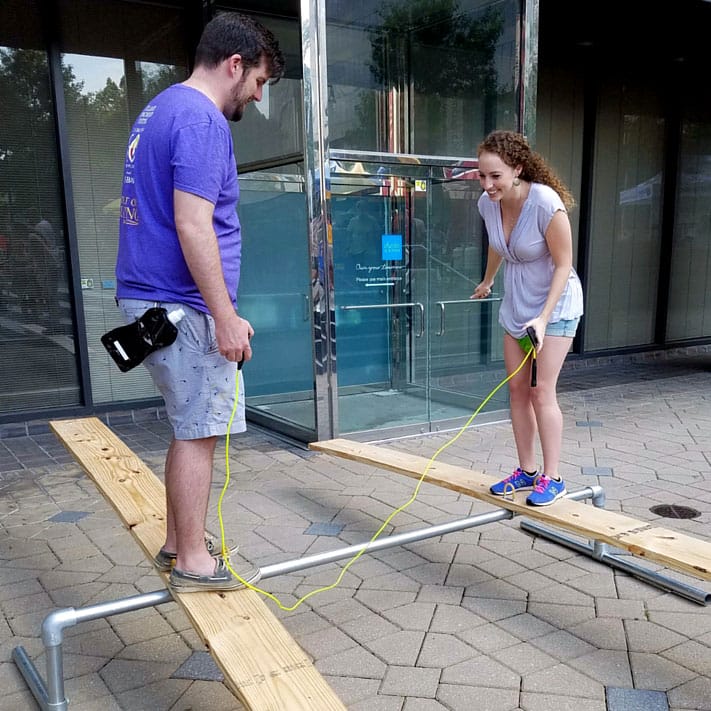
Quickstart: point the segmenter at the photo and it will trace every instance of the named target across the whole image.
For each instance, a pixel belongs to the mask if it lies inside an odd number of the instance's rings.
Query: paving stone
[[[385,611],[382,615],[394,624],[403,629],[418,630],[426,631],[430,629],[436,608],[435,602],[417,602],[407,605],[403,605],[397,608]]]
[[[677,687],[668,691],[667,696],[671,705],[676,708],[689,709],[696,711],[711,711],[711,681],[706,677],[698,677],[690,681],[682,684]]]
[[[196,711],[200,709],[226,711],[245,711],[245,707],[240,703],[224,684],[215,682],[197,680],[190,683],[186,690],[180,695],[178,701],[171,707],[177,711],[187,711],[191,709]]]
[[[607,689],[607,697],[608,711],[668,711],[667,695],[661,692],[640,689],[620,688],[611,687]]]
[[[438,697],[453,711],[471,711],[474,703],[477,711],[510,711],[515,708],[518,702],[518,691],[505,689],[476,687],[464,687],[457,685],[442,685],[438,692]]]
[[[421,587],[417,596],[417,601],[423,603],[431,602],[449,604],[456,604],[461,601],[464,589],[457,585],[449,584],[444,586],[436,585],[428,585],[426,584]]]
[[[349,708],[353,705],[359,705],[366,700],[388,699],[386,697],[378,696],[378,690],[381,683],[379,679],[360,678],[352,676],[325,676],[326,680],[340,700]],[[399,704],[402,704],[401,700],[398,700]]]
[[[153,711],[167,711],[173,708],[189,687],[190,681],[179,679],[166,679],[158,682],[148,683],[138,689],[133,689],[115,694],[122,707],[128,709],[143,709]]]
[[[338,676],[350,676],[354,669],[358,671],[358,676],[362,678],[375,678],[380,679],[385,675],[386,665],[374,655],[362,648],[356,647],[331,656],[317,659],[315,663],[316,668],[323,674]]]
[[[418,631],[400,631],[393,634],[379,637],[363,645],[388,665],[413,666],[419,661],[420,666],[431,666],[426,661],[426,648],[423,644],[425,633]],[[450,649],[450,654],[455,656],[455,651]]]
[[[686,668],[706,677],[711,677],[711,651],[708,646],[690,640],[682,643],[663,652],[662,656]]]
[[[595,601],[597,613],[598,617],[618,617],[627,620],[646,620],[646,612],[641,601],[631,600],[623,600],[599,597]]]
[[[548,623],[535,617],[534,615],[527,613],[523,614],[498,621],[497,625],[514,636],[523,641],[528,641],[540,636],[553,632],[556,628]]]
[[[587,676],[564,664],[559,664],[554,666],[541,669],[522,677],[521,691],[540,693],[548,692],[552,689],[567,689],[571,696],[593,699],[603,698],[604,692],[603,685]]]
[[[568,665],[577,669],[582,673],[595,679],[606,686],[632,687],[633,685],[628,656],[626,652],[609,650],[597,650],[589,654],[583,655],[567,661]]]
[[[499,660],[505,666],[519,675],[523,676],[539,668],[554,665],[560,660],[546,654],[540,649],[529,643],[522,643],[500,651],[492,651],[491,656]],[[570,663],[570,658],[565,659]]]
[[[198,680],[207,681],[216,681],[221,682],[224,680],[224,676],[209,653],[205,652],[194,652],[173,672],[172,677],[178,679]],[[183,650],[183,659],[185,654]]]
[[[578,697],[568,696],[564,696],[548,693],[535,693],[523,692],[521,695],[521,707],[527,711],[569,711],[574,708],[577,711],[612,711],[612,709],[607,707],[604,699],[600,700],[596,699],[582,699]]]
[[[469,645],[450,635],[428,633],[425,637],[420,654],[417,660],[418,666],[439,667],[445,667],[479,655],[478,651]]]
[[[561,661],[569,661],[593,651],[595,647],[581,639],[564,630],[561,630],[556,632],[531,640],[530,645],[546,652],[553,657]]]
[[[439,701],[432,699],[424,699],[410,698],[405,700],[404,706],[402,706],[402,711],[448,711],[448,707],[443,706]],[[369,711],[365,707],[361,711]],[[397,707],[399,710],[400,706]]]
[[[614,618],[597,618],[574,626],[569,629],[571,633],[598,648],[602,649],[623,650],[627,650],[627,643],[623,625],[621,620]]]
[[[381,687],[381,693],[388,695],[436,698],[441,670],[413,667],[390,666],[387,671]]]
[[[330,657],[338,653],[353,648],[357,643],[349,636],[345,634],[336,627],[329,627],[301,637],[300,642],[303,649],[312,656],[314,660]]]
[[[655,654],[647,654],[631,652],[629,656],[635,687],[645,689],[667,691],[693,679],[696,674],[674,662]]]
[[[142,660],[129,660],[113,659],[100,672],[101,678],[111,692],[117,697],[125,691],[143,688],[160,680],[167,680],[175,669],[175,665],[157,660],[146,661]]]
[[[650,621],[689,637],[696,638],[711,631],[711,617],[704,612],[688,613],[669,613],[654,611],[650,611],[648,617]]]
[[[510,600],[490,599],[482,597],[464,597],[461,603],[462,606],[489,621],[495,621],[512,617],[525,612],[527,606],[525,600]]]
[[[519,644],[521,640],[492,623],[489,623],[460,633],[460,638],[482,653],[488,653],[498,649],[504,649]]]
[[[510,689],[519,689],[520,683],[520,675],[504,664],[486,656],[481,655],[456,664],[445,666],[442,670],[441,682],[449,684],[469,685],[474,684],[479,687]]]
[[[640,620],[627,620],[624,625],[628,641],[629,651],[651,653],[660,653],[683,642],[685,637],[671,630],[651,622]]]

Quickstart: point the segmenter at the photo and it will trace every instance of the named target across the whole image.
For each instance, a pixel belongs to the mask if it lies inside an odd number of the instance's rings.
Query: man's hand
[[[250,345],[250,339],[255,332],[250,323],[233,312],[230,316],[220,319],[215,318],[215,331],[219,351],[227,360],[232,362],[249,361],[253,355]]]

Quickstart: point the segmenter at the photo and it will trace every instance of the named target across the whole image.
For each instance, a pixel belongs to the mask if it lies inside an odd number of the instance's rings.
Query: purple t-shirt
[[[210,99],[197,90],[177,83],[159,94],[145,107],[133,126],[126,152],[122,191],[117,264],[117,297],[184,303],[206,313],[208,309],[190,273],[180,246],[174,222],[173,188],[210,200],[215,205],[213,223],[217,237],[225,283],[235,305],[240,271],[241,247],[241,231],[236,209],[239,190],[232,138],[227,120]]]

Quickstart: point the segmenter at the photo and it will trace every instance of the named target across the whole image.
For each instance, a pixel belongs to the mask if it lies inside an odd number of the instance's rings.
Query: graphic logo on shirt
[[[136,152],[140,137],[140,133],[132,135],[129,142],[127,152],[127,156],[128,160],[132,163],[134,162]]]
[[[121,219],[122,223],[126,225],[135,226],[139,225],[139,220],[137,202],[136,198],[124,195],[122,195],[120,207]]]

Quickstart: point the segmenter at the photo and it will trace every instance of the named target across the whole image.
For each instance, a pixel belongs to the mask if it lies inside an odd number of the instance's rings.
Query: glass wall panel
[[[655,95],[644,87],[630,82],[612,81],[602,86],[598,109],[593,181],[588,281],[593,287],[586,290],[585,347],[588,351],[654,343],[661,230],[664,124],[662,112]]]
[[[240,177],[240,202],[238,211],[242,225],[243,250],[239,302],[239,313],[251,322],[255,332],[252,342],[253,358],[245,367],[246,405],[267,416],[309,430],[315,428],[313,340],[311,309],[324,305],[317,293],[311,294],[312,281],[309,269],[306,207],[302,165],[291,165],[282,168],[251,173]]]
[[[270,29],[278,39],[280,47],[285,57],[286,69],[285,75],[274,85],[263,86],[263,97],[261,101],[249,103],[240,122],[231,124],[238,166],[241,170],[250,164],[274,161],[283,162],[285,157],[301,156],[303,152],[303,125],[302,68],[299,23],[293,20],[255,15],[256,19]]]
[[[39,3],[13,0],[0,4],[0,104],[2,111],[0,130],[0,364],[0,415],[14,411],[35,410],[77,404],[81,402],[68,280],[66,230],[60,180],[60,170],[56,140],[56,114],[52,99],[48,55],[43,49]]]
[[[60,33],[68,139],[82,290],[93,398],[96,403],[148,398],[158,395],[145,369],[140,368],[121,374],[106,353],[98,340],[103,333],[123,322],[115,303],[115,266],[122,173],[129,130],[135,118],[150,98],[163,89],[187,76],[183,19],[179,10],[155,5],[118,2],[60,2],[61,18]]]
[[[711,336],[711,113],[706,96],[698,93],[699,84],[692,84],[697,105],[688,107],[686,117],[682,125],[682,136],[676,200],[676,211],[671,271],[667,339],[673,341]]]
[[[518,41],[520,0],[464,0],[458,4],[447,0],[366,0],[356,3],[346,0],[333,0],[326,3],[329,98],[329,136],[331,148],[340,148],[440,155],[472,155],[479,140],[492,128],[515,128],[517,124]]]

